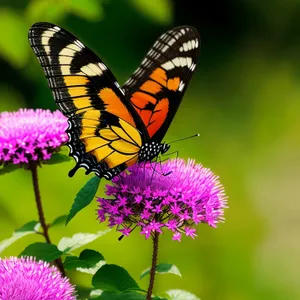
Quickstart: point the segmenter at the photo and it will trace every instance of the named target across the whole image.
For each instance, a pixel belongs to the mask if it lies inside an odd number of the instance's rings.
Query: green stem
[[[151,300],[151,297],[153,289],[154,284],[156,267],[157,261],[158,251],[159,233],[155,232],[153,238],[153,246],[152,263],[150,273],[150,278],[149,285],[147,293],[146,300]]]
[[[51,242],[48,231],[48,225],[46,224],[43,210],[40,192],[38,180],[38,175],[37,171],[38,165],[33,163],[30,167],[31,172],[32,176],[33,185],[34,189],[35,199],[39,217],[39,219],[42,229],[42,234],[44,237],[47,243],[51,244]],[[62,275],[65,276],[65,271],[61,260],[60,258],[54,261]]]

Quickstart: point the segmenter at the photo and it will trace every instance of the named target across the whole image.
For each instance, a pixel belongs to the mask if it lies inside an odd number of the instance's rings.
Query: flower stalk
[[[34,188],[35,200],[38,212],[39,217],[39,221],[41,225],[42,229],[42,234],[44,237],[47,243],[51,244],[50,236],[49,235],[48,230],[49,226],[47,225],[45,220],[43,208],[41,198],[38,180],[38,174],[37,170],[38,166],[36,163],[32,163],[29,167],[32,175],[33,186]],[[55,263],[62,275],[65,276],[65,271],[61,260],[60,258],[56,260],[55,259]]]
[[[35,164],[31,164],[30,169],[32,177],[33,185],[34,189],[35,199],[39,217],[39,219],[42,229],[43,233],[42,233],[47,243],[51,244],[50,238],[48,232],[48,225],[46,224],[43,210],[40,193],[38,180],[37,167],[39,167]]]
[[[153,289],[155,277],[156,268],[158,252],[159,235],[158,231],[157,233],[156,231],[152,237],[153,241],[153,250],[152,259],[152,263],[150,271],[150,278],[149,285],[146,298],[147,300],[151,300],[151,297]]]

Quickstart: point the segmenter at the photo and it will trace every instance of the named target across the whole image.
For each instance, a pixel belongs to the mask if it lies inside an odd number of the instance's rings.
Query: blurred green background
[[[219,175],[229,199],[229,209],[225,210],[226,222],[215,229],[202,225],[197,227],[198,236],[195,241],[184,237],[181,243],[173,242],[169,233],[161,237],[159,262],[176,263],[184,277],[161,275],[157,277],[154,292],[160,293],[168,289],[177,288],[188,290],[204,300],[243,300],[254,299],[291,300],[300,299],[299,277],[300,257],[299,219],[300,211],[300,142],[299,138],[300,118],[300,0],[274,1],[246,0],[207,1],[137,0],[51,0],[0,0],[0,111],[11,111],[23,107],[56,108],[42,70],[27,41],[27,32],[32,23],[39,21],[51,21],[69,30],[97,53],[110,68],[122,84],[138,66],[146,52],[160,34],[176,25],[193,25],[199,30],[202,43],[199,63],[180,108],[165,138],[167,142],[199,132],[201,137],[172,145],[182,158],[192,157]],[[21,170],[0,177],[0,240],[8,238],[15,229],[27,222],[37,218],[30,173]],[[152,243],[137,232],[119,242],[119,235],[114,231],[87,246],[102,253],[108,262],[124,266],[143,288],[147,288],[148,278],[139,281],[139,273],[150,265]],[[81,169],[72,180],[66,175],[73,165],[73,161],[63,164],[43,167],[39,172],[41,189],[46,215],[49,222],[59,215],[67,213],[78,190],[89,179]],[[95,232],[106,227],[95,219],[97,206],[95,201],[84,210],[65,228],[53,228],[50,233],[53,241],[57,242],[63,236],[70,236],[77,232]],[[28,243],[44,240],[38,236],[27,236],[4,251],[1,256],[18,255]],[[70,273],[73,283],[89,286],[90,276]],[[103,195],[104,179],[97,195]]]

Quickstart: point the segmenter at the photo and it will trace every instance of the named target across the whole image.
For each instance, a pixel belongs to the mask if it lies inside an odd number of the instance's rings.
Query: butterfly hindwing
[[[168,31],[161,36],[155,43],[145,57],[140,66],[122,88],[141,118],[148,132],[150,139],[160,143],[163,138],[178,108],[189,81],[195,69],[198,60],[200,45],[200,39],[198,31],[195,28],[187,26],[181,26]]]
[[[70,155],[74,157],[77,162],[76,167],[70,172],[72,176],[79,167],[84,167],[88,172],[94,171],[98,176],[113,177],[138,159],[138,153],[142,143],[140,132],[137,128],[137,123],[141,123],[130,103],[126,99],[124,94],[112,73],[97,56],[74,36],[56,25],[48,23],[35,23],[29,31],[29,38],[30,44],[43,68],[57,105],[64,115],[69,118],[69,141]]]

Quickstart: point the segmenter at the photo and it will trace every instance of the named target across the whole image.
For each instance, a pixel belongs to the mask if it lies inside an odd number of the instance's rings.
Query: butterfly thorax
[[[150,161],[154,158],[158,156],[159,154],[163,154],[167,152],[169,150],[170,146],[169,144],[164,143],[160,143],[153,141],[152,142],[148,142],[143,145],[140,150],[139,154],[139,158],[138,160],[139,162]]]

